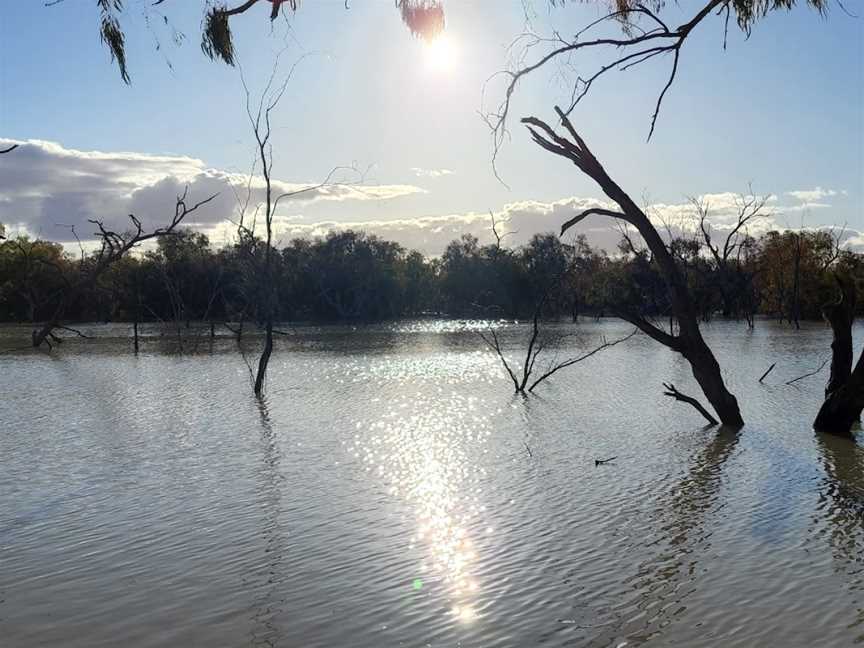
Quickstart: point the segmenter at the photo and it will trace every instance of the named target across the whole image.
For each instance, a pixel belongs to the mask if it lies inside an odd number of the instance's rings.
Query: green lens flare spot
[[[418,578],[413,581],[412,586],[415,591],[417,591],[421,590],[423,586],[423,580]]]

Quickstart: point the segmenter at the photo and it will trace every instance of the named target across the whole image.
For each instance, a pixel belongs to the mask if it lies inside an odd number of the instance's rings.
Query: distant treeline
[[[566,244],[553,234],[537,234],[523,247],[511,248],[498,244],[480,245],[477,238],[467,234],[449,244],[440,258],[430,258],[364,232],[340,231],[315,240],[296,239],[274,254],[279,318],[286,321],[368,321],[430,313],[454,316],[527,317],[540,307],[544,316],[612,315],[623,310],[662,318],[669,312],[668,292],[648,253],[625,236],[614,255],[590,246],[583,235]],[[158,248],[141,255],[123,257],[89,285],[78,281],[94,258],[68,253],[57,243],[20,237],[0,242],[0,321],[40,321],[50,318],[63,291],[75,284],[76,300],[64,308],[67,321],[257,321],[261,310],[264,243],[251,235],[230,246],[214,250],[205,234],[189,229],[158,239]],[[687,276],[700,315],[705,321],[717,316],[752,320],[758,313],[791,322],[820,318],[821,308],[836,296],[834,273],[843,273],[864,285],[864,256],[840,248],[837,237],[827,231],[787,231],[742,238],[728,254],[716,254],[698,238],[672,240],[670,247]]]

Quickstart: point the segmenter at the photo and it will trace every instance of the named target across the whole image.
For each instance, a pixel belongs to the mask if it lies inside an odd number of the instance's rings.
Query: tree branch
[[[718,422],[705,407],[702,406],[697,399],[683,394],[677,390],[673,384],[669,383],[663,383],[665,390],[664,395],[669,396],[677,401],[687,403],[694,407],[711,425],[717,425]]]

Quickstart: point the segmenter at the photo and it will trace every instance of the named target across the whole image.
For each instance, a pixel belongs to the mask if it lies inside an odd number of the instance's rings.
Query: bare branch
[[[534,388],[543,381],[550,377],[560,370],[566,368],[583,361],[604,350],[615,346],[628,340],[638,333],[638,329],[636,329],[624,337],[608,342],[604,339],[602,343],[590,351],[578,356],[556,364],[534,381],[528,389],[529,392],[533,392]]]
[[[491,209],[489,213],[491,221],[491,227],[493,235],[496,240],[496,249],[501,250],[503,239],[518,233],[517,231],[508,231],[500,234],[497,227],[499,223],[495,218],[494,214]],[[502,222],[507,223],[510,221],[508,220]]]
[[[664,395],[674,398],[676,401],[685,402],[692,406],[712,425],[717,425],[718,422],[705,407],[701,405],[697,399],[683,394],[677,390],[673,384],[669,383],[663,383],[665,390]]]
[[[506,370],[514,385],[514,388],[517,393],[521,391],[519,382],[502,352],[501,346],[496,333],[491,324],[488,326],[489,338],[481,332],[479,334],[481,338],[498,356],[505,370]]]
[[[584,211],[578,215],[562,224],[560,234],[563,236],[566,231],[586,218],[591,215],[602,215],[630,222],[626,215],[621,212],[616,212],[611,210],[600,208],[591,208]]]
[[[79,330],[68,326],[55,326],[54,328],[57,330],[65,330],[74,333],[78,336],[85,339],[94,339],[93,337],[85,334]]]
[[[594,21],[581,30],[570,40],[566,41],[556,34],[556,39],[543,38],[532,34],[525,35],[528,42],[515,68],[502,73],[508,78],[503,99],[495,111],[484,114],[484,119],[492,130],[493,144],[493,169],[498,152],[507,135],[507,124],[512,98],[519,81],[552,61],[569,57],[584,50],[590,51],[611,49],[621,53],[587,77],[578,76],[574,84],[570,104],[563,114],[569,115],[588,93],[595,81],[612,69],[626,70],[665,54],[673,54],[673,60],[669,76],[657,99],[652,115],[648,139],[653,135],[664,98],[674,82],[677,74],[682,46],[692,31],[716,9],[728,6],[730,0],[709,0],[690,20],[672,29],[653,12],[640,3],[629,9],[613,11]],[[627,21],[624,38],[598,38],[583,40],[585,34],[602,24],[614,21]],[[552,42],[556,46],[532,63],[525,64],[524,59],[535,46]],[[647,20],[649,29],[642,29],[638,24],[639,17]]]
[[[822,369],[824,368],[831,358],[830,356],[825,358],[821,364],[814,370],[797,377],[790,380],[785,383],[786,385],[790,385],[803,379],[809,377],[813,376],[821,372]]]
[[[760,377],[758,382],[762,383],[764,379],[768,376],[775,367],[777,363],[772,363],[770,367],[765,371],[761,377]]]

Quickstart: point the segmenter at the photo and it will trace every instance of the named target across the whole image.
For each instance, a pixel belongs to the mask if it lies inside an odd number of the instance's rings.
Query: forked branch
[[[494,328],[490,325],[487,330],[489,334],[479,333],[482,340],[495,352],[513,384],[515,392],[523,394],[532,392],[538,385],[552,376],[559,371],[579,363],[606,349],[613,347],[628,340],[638,333],[638,328],[622,338],[616,339],[610,342],[603,338],[602,343],[591,350],[580,355],[571,357],[561,361],[553,360],[547,364],[546,368],[532,382],[532,376],[536,375],[537,360],[554,340],[548,339],[542,335],[540,324],[540,317],[545,300],[545,296],[537,305],[532,321],[532,329],[521,370],[521,375],[517,375],[504,354],[499,338]],[[566,336],[559,336],[559,340]]]
[[[664,395],[672,398],[677,401],[688,403],[693,407],[712,425],[717,425],[718,421],[711,414],[697,399],[686,395],[677,390],[673,384],[669,383],[663,383],[664,389],[665,387]]]
[[[721,11],[731,0],[709,0],[690,20],[672,29],[659,16],[641,3],[626,9],[613,11],[588,25],[568,41],[557,36],[553,40],[528,34],[526,38],[530,39],[516,68],[502,72],[507,79],[503,100],[495,111],[483,116],[492,130],[493,140],[493,162],[507,134],[507,121],[514,92],[520,80],[551,62],[572,56],[583,51],[611,50],[615,53],[594,73],[586,77],[578,76],[573,85],[570,102],[563,114],[569,115],[588,93],[595,81],[613,69],[624,71],[659,57],[671,55],[673,59],[667,79],[658,96],[652,113],[648,139],[653,135],[664,98],[674,82],[677,74],[681,49],[691,32],[716,9]],[[614,22],[624,22],[627,27],[622,37],[616,38],[601,37],[583,38],[597,27]],[[522,63],[533,48],[552,43],[554,48],[531,63]]]

